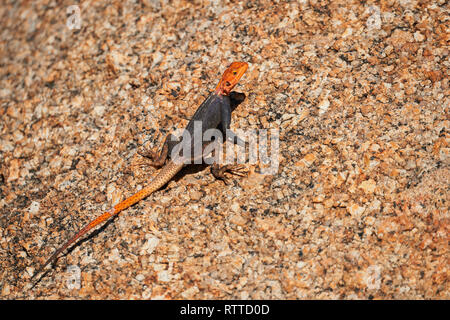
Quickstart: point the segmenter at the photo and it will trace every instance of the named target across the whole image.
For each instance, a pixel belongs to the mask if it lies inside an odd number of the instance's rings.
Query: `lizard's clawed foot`
[[[146,158],[150,159],[151,162],[148,164],[155,167],[160,167],[164,165],[166,159],[167,151],[165,155],[164,153],[164,149],[161,153],[158,153],[152,150],[148,149],[144,149],[142,150],[137,150],[138,154]]]
[[[149,149],[142,148],[137,150],[138,154],[142,156],[143,157],[147,158],[151,160],[153,160],[158,157],[158,153],[154,151]]]
[[[167,134],[165,138],[159,153],[149,149],[142,149],[137,152],[142,156],[147,158],[151,160],[150,165],[156,167],[162,167],[165,163],[167,159],[170,159],[170,155],[174,146],[180,142],[179,138],[176,137],[171,134]]]
[[[231,179],[227,176],[226,177],[225,173],[242,177],[246,176],[246,175],[248,171],[245,166],[241,164],[233,165],[229,165],[219,166],[218,164],[214,163],[211,167],[211,172],[216,179],[219,179],[223,181],[227,185],[229,184]]]

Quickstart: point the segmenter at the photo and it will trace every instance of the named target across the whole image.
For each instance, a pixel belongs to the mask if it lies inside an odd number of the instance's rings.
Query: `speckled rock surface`
[[[145,299],[154,298],[177,299],[401,299],[449,299],[449,46],[449,12],[444,1],[294,1],[288,2],[252,1],[250,6],[236,1],[83,1],[80,7],[81,29],[71,29],[66,25],[73,16],[66,10],[73,2],[42,1],[3,2],[0,8],[0,291],[1,299]],[[232,129],[280,129],[280,167],[275,175],[261,175],[259,165],[247,165],[249,175],[227,186],[212,177],[207,167],[185,168],[168,186],[127,210],[60,259],[33,289],[29,278],[53,251],[89,220],[146,184],[156,172],[137,152],[142,147],[156,147],[165,134],[184,125],[215,85],[224,69],[233,60],[248,61],[250,68],[236,89],[247,94],[247,99],[233,112]]]

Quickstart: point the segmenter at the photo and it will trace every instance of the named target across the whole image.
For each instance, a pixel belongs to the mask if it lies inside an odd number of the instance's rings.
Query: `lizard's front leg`
[[[236,92],[231,92],[229,96],[224,101],[221,107],[221,121],[219,125],[219,129],[221,130],[222,134],[225,134],[225,140],[232,143],[240,146],[246,148],[247,143],[237,136],[234,132],[230,130],[231,116],[231,111],[237,107],[245,98],[245,94]],[[241,177],[245,176],[247,172],[246,167],[242,164],[235,164],[219,165],[216,159],[210,168],[213,176],[217,179],[223,180],[226,185],[230,182],[230,178],[225,174],[241,176]]]
[[[229,95],[224,101],[221,107],[221,121],[219,125],[219,128],[226,138],[226,140],[234,144],[236,144],[242,147],[247,147],[247,142],[244,141],[239,137],[232,131],[230,129],[231,117],[231,113],[239,104],[245,100],[245,94],[233,91]]]

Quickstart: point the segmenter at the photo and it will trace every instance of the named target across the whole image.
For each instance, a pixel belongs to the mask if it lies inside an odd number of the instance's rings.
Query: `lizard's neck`
[[[221,96],[225,96],[229,95],[229,91],[232,91],[230,90],[226,90],[222,84],[224,81],[224,79],[222,79],[219,83],[219,84],[216,88],[214,92],[217,95]]]

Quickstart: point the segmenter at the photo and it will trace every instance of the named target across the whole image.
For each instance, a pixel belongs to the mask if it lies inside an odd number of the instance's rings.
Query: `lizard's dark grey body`
[[[151,156],[155,160],[155,164],[162,165],[166,158],[172,159],[172,152],[176,146],[180,150],[179,154],[184,160],[188,159],[192,161],[197,160],[203,157],[203,153],[204,147],[212,142],[203,140],[203,134],[210,129],[219,129],[224,137],[223,141],[227,140],[242,146],[246,144],[235,134],[230,130],[231,116],[232,111],[245,99],[245,94],[237,92],[231,92],[228,96],[211,93],[198,108],[187,125],[183,134],[180,138],[175,137],[172,135],[168,135],[164,143],[159,157]],[[196,122],[202,127],[200,132],[194,132]],[[190,150],[192,154],[188,155],[182,154],[182,150]],[[197,154],[194,152],[202,152]],[[201,136],[197,135],[201,133]]]

